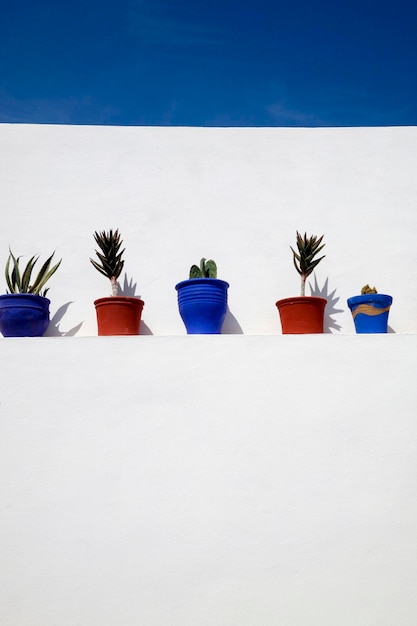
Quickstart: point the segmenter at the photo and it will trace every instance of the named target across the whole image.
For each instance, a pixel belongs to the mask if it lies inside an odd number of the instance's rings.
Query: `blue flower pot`
[[[213,278],[196,278],[183,281],[177,284],[174,288],[177,290],[179,311],[186,328],[188,334],[220,334],[227,310],[227,290],[229,286],[228,282]]]
[[[353,318],[357,334],[374,333],[387,333],[389,310],[393,300],[390,295],[378,294],[367,294],[351,297],[346,301],[352,313]]]
[[[48,327],[49,323],[49,309],[50,299],[41,296],[30,294],[7,294],[0,296],[0,330],[4,337],[29,337],[42,336]]]

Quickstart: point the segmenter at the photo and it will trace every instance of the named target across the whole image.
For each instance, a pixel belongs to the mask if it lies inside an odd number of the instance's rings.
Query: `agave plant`
[[[196,265],[192,265],[190,269],[189,276],[190,279],[195,278],[217,278],[217,268],[216,263],[212,260],[207,260],[203,257],[200,262],[200,268]]]
[[[124,260],[121,259],[125,249],[120,251],[122,243],[118,229],[107,232],[103,231],[94,233],[94,237],[97,244],[101,251],[95,250],[100,262],[90,259],[93,266],[102,274],[110,280],[112,288],[112,296],[118,296],[118,285],[117,281],[121,273],[124,266]]]
[[[35,279],[32,282],[32,273],[39,258],[37,255],[32,256],[25,268],[21,270],[20,265],[20,261],[21,257],[15,257],[10,249],[9,257],[6,264],[5,273],[6,283],[11,294],[22,293],[27,293],[35,295],[39,295],[45,297],[50,288],[43,289],[46,283],[56,271],[61,263],[62,258],[58,263],[51,267],[52,260],[55,253],[53,253],[44,263],[40,269]]]
[[[297,230],[296,235],[296,240],[298,251],[298,253],[291,247],[294,265],[301,278],[301,296],[305,296],[305,285],[307,277],[312,273],[315,268],[324,257],[325,255],[315,260],[316,255],[324,248],[325,244],[321,244],[323,237],[323,235],[319,237],[313,236],[308,237],[305,232],[303,237]]]

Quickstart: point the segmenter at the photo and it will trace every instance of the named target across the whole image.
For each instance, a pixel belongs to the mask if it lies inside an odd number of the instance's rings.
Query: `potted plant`
[[[49,312],[50,300],[45,296],[48,291],[45,285],[58,268],[62,260],[51,267],[54,253],[44,262],[33,281],[32,274],[39,257],[37,254],[31,257],[24,269],[20,267],[20,257],[15,257],[10,250],[5,270],[5,275],[8,291],[5,295],[0,295],[0,330],[4,337],[42,336],[48,327],[50,319]]]
[[[199,266],[192,264],[189,274],[189,279],[179,283],[174,287],[177,291],[179,311],[186,328],[188,334],[220,334],[227,310],[227,290],[230,284],[217,278],[217,267],[215,261],[202,258]]]
[[[90,259],[91,263],[98,271],[109,279],[112,287],[112,296],[98,299],[94,301],[96,311],[99,336],[122,335],[139,335],[141,315],[144,303],[140,298],[119,295],[118,288],[118,279],[124,266],[123,254],[125,250],[120,250],[122,243],[118,229],[107,231],[93,233],[96,243],[100,250],[95,251],[99,260]]]
[[[351,311],[355,326],[356,333],[360,334],[371,333],[387,333],[389,312],[393,298],[389,295],[379,294],[374,286],[372,289],[368,284],[361,289],[361,295],[355,296],[348,299],[347,303]]]
[[[317,254],[324,248],[325,244],[322,244],[323,236],[318,237],[314,236],[301,235],[297,230],[296,235],[297,252],[291,247],[293,255],[293,262],[296,269],[301,278],[301,296],[283,299],[276,302],[281,321],[282,329],[282,334],[294,334],[323,333],[324,316],[324,312],[327,301],[322,298],[310,296],[305,296],[305,288],[306,280],[323,258],[324,256],[316,258]]]

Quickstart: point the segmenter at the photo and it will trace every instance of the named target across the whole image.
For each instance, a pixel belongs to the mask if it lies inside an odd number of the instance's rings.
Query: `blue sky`
[[[0,39],[0,122],[133,125],[237,126],[372,126],[417,125],[417,0],[380,1],[372,0],[337,0],[315,3],[304,0],[212,0],[208,2],[196,0],[1,0]]]

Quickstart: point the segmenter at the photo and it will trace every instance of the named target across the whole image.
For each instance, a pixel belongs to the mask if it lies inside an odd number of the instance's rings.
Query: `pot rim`
[[[290,297],[278,300],[276,303],[276,306],[283,304],[283,305],[288,304],[294,302],[302,303],[303,302],[311,302],[312,300],[318,302],[325,302],[327,305],[327,299],[321,297],[313,296],[293,296],[295,297]]]
[[[230,286],[228,282],[217,278],[209,278],[203,277],[201,278],[196,278],[188,279],[181,281],[175,285],[175,289],[178,290],[186,286],[190,286],[193,284],[212,284],[213,282],[220,283],[226,287],[226,290]]]
[[[19,298],[40,299],[41,301],[48,302],[50,305],[50,299],[44,296],[38,295],[40,294],[24,293],[8,293],[6,294],[2,294],[0,295],[0,299],[16,298]]]
[[[354,306],[358,304],[369,302],[388,302],[391,306],[393,299],[391,295],[385,294],[377,293],[375,294],[362,294],[348,298],[347,301],[348,306]]]
[[[133,296],[125,296],[120,295],[116,296],[111,296],[99,298],[94,301],[94,305],[102,305],[107,303],[110,304],[114,304],[122,302],[124,303],[128,303],[130,302],[134,304],[141,304],[139,303],[145,304],[141,298]]]

